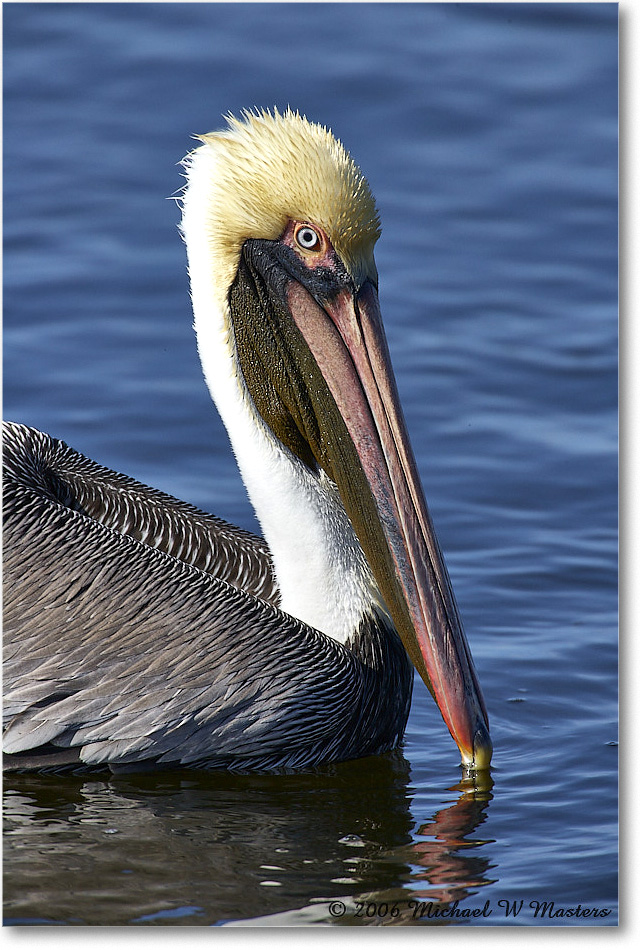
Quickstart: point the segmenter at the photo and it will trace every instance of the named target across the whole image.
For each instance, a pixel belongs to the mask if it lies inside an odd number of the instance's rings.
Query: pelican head
[[[487,768],[491,755],[487,713],[436,536],[431,522],[403,418],[379,310],[374,248],[381,226],[369,183],[341,144],[327,130],[292,111],[229,116],[226,130],[205,135],[186,161],[188,182],[183,201],[182,230],[186,241],[197,338],[206,381],[226,425],[247,488],[273,555],[284,609],[335,638],[347,641],[361,614],[379,610],[389,617],[414,665],[436,701],[468,768]]]

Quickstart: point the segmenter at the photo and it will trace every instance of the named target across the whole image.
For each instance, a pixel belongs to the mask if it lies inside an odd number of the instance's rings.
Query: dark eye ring
[[[315,229],[308,225],[302,225],[296,232],[296,238],[297,242],[301,248],[307,251],[318,250],[321,246],[321,241],[319,236]]]

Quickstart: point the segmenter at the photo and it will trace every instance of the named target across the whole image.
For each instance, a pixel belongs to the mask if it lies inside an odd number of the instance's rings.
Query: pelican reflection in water
[[[18,424],[5,427],[5,768],[110,767],[114,772],[185,766],[253,770],[305,767],[389,751],[402,740],[410,706],[413,663],[433,696],[468,768],[484,769],[491,759],[487,714],[406,433],[380,316],[373,249],[381,228],[372,194],[359,168],[330,132],[292,112],[230,116],[226,130],[204,136],[185,161],[187,185],[181,202],[196,334],[206,384],[223,420],[265,540],[92,462],[57,439]]]

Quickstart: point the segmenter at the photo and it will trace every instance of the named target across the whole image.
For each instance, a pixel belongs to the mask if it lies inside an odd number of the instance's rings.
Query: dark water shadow
[[[399,753],[337,765],[297,775],[243,775],[181,772],[136,777],[15,775],[5,777],[5,850],[4,873],[5,924],[145,925],[208,925],[265,918],[286,923],[402,924],[415,922],[409,900],[432,901],[435,906],[461,900],[485,883],[488,863],[480,853],[481,841],[470,837],[483,820],[491,791],[466,780],[446,793],[452,802],[419,826],[411,811],[412,797],[408,761]],[[346,912],[335,918],[329,913],[332,900],[343,900]],[[401,901],[399,913],[391,913],[394,902]],[[378,902],[375,916],[366,904]],[[358,913],[359,900],[366,909]]]

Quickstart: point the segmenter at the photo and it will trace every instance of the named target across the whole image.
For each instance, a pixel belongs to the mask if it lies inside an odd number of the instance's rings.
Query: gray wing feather
[[[5,484],[5,731],[5,751],[17,759],[42,747],[71,750],[84,763],[125,767],[148,759],[158,765],[211,765],[229,768],[293,767],[387,748],[400,738],[398,722],[382,736],[380,709],[364,717],[364,691],[375,675],[349,650],[285,614],[268,601],[178,557],[164,517],[159,516],[152,545],[123,531],[125,504],[110,524],[96,520],[97,506],[106,503],[104,485],[122,477],[101,469],[101,490],[64,492],[47,471],[49,491],[33,488],[33,462],[26,462],[19,478],[13,454]],[[240,532],[243,555],[259,588],[275,599],[266,551]],[[127,495],[157,501],[161,494],[125,479]],[[222,559],[220,549],[208,556],[201,531],[199,559],[211,568]],[[30,442],[48,437],[14,426],[9,437]],[[176,503],[184,525],[189,521],[187,507]],[[234,545],[233,529],[227,526],[226,545]],[[60,442],[52,447],[63,454],[73,451]]]
[[[30,504],[35,494],[61,504],[65,509],[85,514],[97,522],[164,552],[181,561],[220,578],[271,603],[278,604],[279,594],[267,545],[262,539],[173,497],[100,465],[71,448],[62,441],[23,425],[3,423],[5,485],[10,489],[10,504],[23,510]]]

